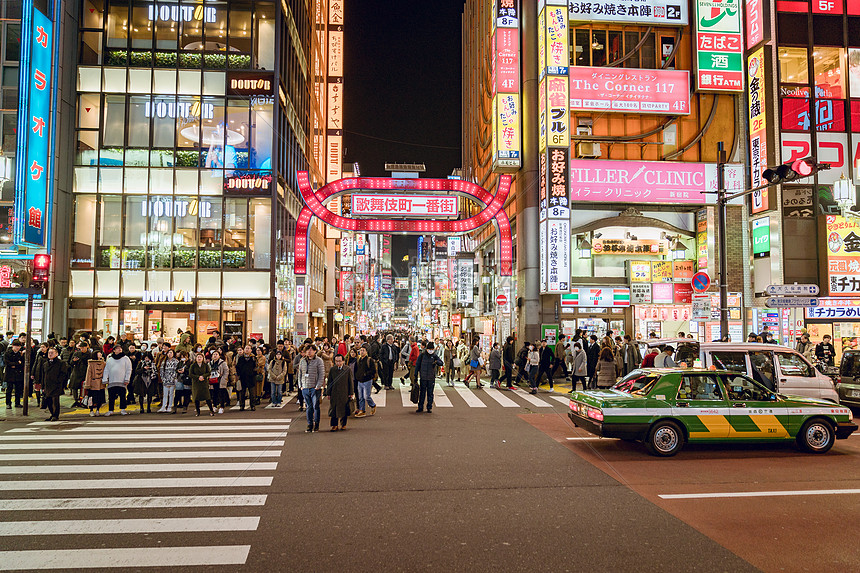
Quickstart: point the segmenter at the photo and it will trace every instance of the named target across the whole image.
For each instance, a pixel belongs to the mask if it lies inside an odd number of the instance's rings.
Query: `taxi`
[[[643,442],[650,454],[667,457],[677,454],[685,443],[722,442],[771,442],[795,440],[803,450],[813,453],[825,453],[832,447],[835,440],[848,438],[857,428],[850,409],[822,399],[774,393],[758,382],[738,372],[702,369],[669,368],[642,371],[633,384],[622,389],[571,391],[568,415],[575,425],[597,436]]]

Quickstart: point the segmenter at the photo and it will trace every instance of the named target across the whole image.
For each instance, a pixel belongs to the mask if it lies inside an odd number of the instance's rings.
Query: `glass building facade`
[[[309,88],[310,21],[305,2],[140,2],[125,0],[84,0],[81,6],[73,178],[74,218],[71,240],[68,330],[102,331],[104,336],[132,333],[141,340],[176,339],[179,331],[191,330],[202,341],[215,331],[267,340],[288,335],[293,327],[292,228],[300,207],[294,184],[296,170],[308,170]]]

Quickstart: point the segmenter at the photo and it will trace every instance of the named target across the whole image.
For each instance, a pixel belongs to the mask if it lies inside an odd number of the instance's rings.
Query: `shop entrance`
[[[194,332],[195,313],[187,307],[166,305],[155,307],[146,308],[145,340],[150,342],[162,337],[164,341],[176,345],[179,341],[181,332],[188,330]]]

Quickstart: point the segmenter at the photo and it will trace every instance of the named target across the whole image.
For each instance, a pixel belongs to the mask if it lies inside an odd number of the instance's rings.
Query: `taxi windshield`
[[[645,375],[638,379],[633,385],[637,386],[629,391],[630,394],[644,397],[648,395],[653,387],[660,377],[659,375]]]

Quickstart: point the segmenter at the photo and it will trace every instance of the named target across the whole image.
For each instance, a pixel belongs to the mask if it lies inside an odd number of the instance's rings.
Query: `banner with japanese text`
[[[19,87],[19,95],[23,113],[19,114],[18,129],[18,149],[27,151],[19,154],[16,178],[14,244],[42,247],[46,246],[47,215],[52,175],[51,142],[53,138],[52,111],[52,97],[55,89],[53,69],[54,33],[52,20],[30,4],[31,10],[25,10],[22,26],[22,51]]]

